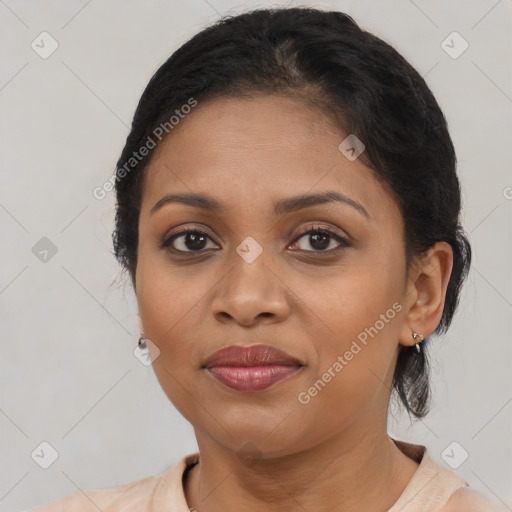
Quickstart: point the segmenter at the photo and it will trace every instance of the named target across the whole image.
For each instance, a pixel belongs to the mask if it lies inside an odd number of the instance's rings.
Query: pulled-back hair
[[[456,156],[445,118],[431,91],[417,71],[389,44],[359,27],[351,17],[344,13],[306,8],[280,8],[257,10],[223,18],[194,36],[170,56],[151,78],[138,104],[127,140],[116,167],[116,223],[113,239],[115,256],[124,269],[129,272],[134,288],[137,262],[138,228],[144,170],[153,152],[133,162],[133,154],[144,145],[157,127],[169,121],[171,116],[192,98],[200,104],[221,97],[251,97],[276,94],[298,97],[332,118],[342,133],[356,135],[365,145],[365,151],[358,157],[393,194],[403,216],[406,259],[408,267],[414,256],[420,256],[438,241],[448,242],[453,250],[453,264],[441,320],[434,333],[444,333],[449,326],[457,305],[460,289],[469,269],[472,251],[459,221],[461,206],[460,186],[456,173]],[[430,394],[426,339],[419,354],[414,347],[400,346],[392,388],[408,413],[420,418],[428,414]]]

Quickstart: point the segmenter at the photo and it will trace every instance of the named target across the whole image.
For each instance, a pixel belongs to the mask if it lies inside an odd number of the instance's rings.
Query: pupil
[[[188,249],[201,249],[204,247],[204,243],[206,239],[204,235],[192,233],[188,233],[186,236],[186,240],[185,243]]]
[[[313,242],[311,245],[315,248],[318,249],[325,249],[329,244],[329,235],[328,235],[317,233],[311,235],[311,238]],[[319,242],[319,238],[324,240]]]

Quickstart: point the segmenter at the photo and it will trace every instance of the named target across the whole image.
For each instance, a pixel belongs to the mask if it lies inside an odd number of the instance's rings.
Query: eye
[[[177,252],[199,252],[213,247],[208,247],[208,240],[211,240],[206,232],[196,229],[187,229],[177,233],[166,239],[161,243],[161,248],[165,248],[171,245],[171,249]]]
[[[301,234],[295,241],[293,245],[299,244],[299,250],[310,252],[328,252],[330,253],[350,246],[351,244],[343,237],[332,231],[325,228],[315,227]],[[339,246],[332,247],[331,245],[334,241]],[[300,241],[306,240],[306,243],[300,246]],[[306,248],[308,244],[314,249],[310,250]],[[309,234],[309,238],[305,237]]]
[[[307,252],[317,252],[330,253],[351,246],[348,240],[336,233],[326,228],[315,227],[301,234],[293,243],[290,247],[298,246],[298,249]],[[164,240],[160,245],[161,248],[165,248],[170,247],[172,251],[179,253],[202,252],[208,249],[217,248],[215,244],[208,246],[209,241],[213,243],[208,234],[203,230],[189,228],[174,234]],[[314,250],[307,249],[308,243]],[[339,245],[332,247],[333,243]],[[304,240],[307,243],[300,243]],[[309,239],[305,236],[309,234]]]

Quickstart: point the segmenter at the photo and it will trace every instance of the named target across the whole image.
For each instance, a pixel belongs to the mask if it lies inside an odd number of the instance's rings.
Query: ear
[[[446,292],[453,265],[453,250],[447,242],[436,242],[424,256],[412,262],[409,270],[405,303],[404,322],[399,339],[401,345],[411,346],[415,344],[412,334],[416,332],[426,338],[432,334],[438,325],[441,319],[445,302]]]

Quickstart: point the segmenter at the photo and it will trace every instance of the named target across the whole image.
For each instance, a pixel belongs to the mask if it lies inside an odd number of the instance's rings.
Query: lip
[[[304,365],[297,359],[282,351],[268,345],[254,345],[247,347],[232,345],[217,351],[206,360],[203,366],[216,380],[233,389],[245,392],[254,392],[263,390],[297,373]]]

